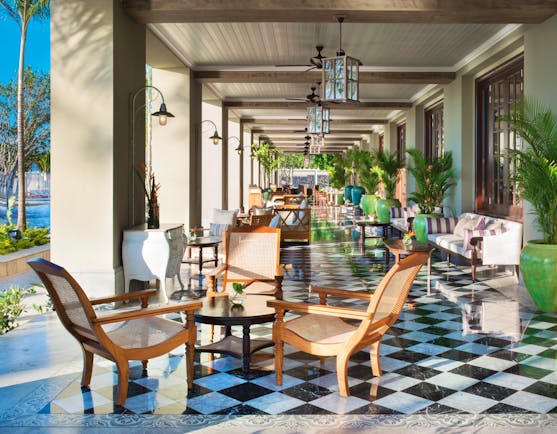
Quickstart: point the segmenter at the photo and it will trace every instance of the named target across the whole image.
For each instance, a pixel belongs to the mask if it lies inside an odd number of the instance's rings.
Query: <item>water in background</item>
[[[26,199],[27,227],[42,227],[50,228],[50,201],[43,199]],[[5,203],[3,200],[0,209],[0,224],[7,224]],[[17,224],[17,207],[14,207],[12,211],[12,222]]]

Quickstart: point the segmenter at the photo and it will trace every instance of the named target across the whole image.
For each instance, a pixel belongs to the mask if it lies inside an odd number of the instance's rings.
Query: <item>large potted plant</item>
[[[384,197],[378,200],[376,206],[376,212],[379,223],[390,223],[390,209],[393,207],[401,207],[400,203],[395,197],[396,191],[396,187],[399,177],[399,172],[404,166],[403,161],[398,159],[398,153],[380,150],[376,150],[374,154],[376,165],[373,169],[378,175],[384,190]]]
[[[422,151],[415,149],[410,149],[406,152],[411,156],[413,161],[411,165],[407,166],[408,172],[413,176],[415,183],[415,191],[408,196],[408,199],[414,202],[418,205],[420,212],[414,219],[413,226],[417,240],[423,242],[427,242],[427,237],[426,218],[429,217],[439,216],[435,212],[435,208],[442,207],[444,200],[449,189],[456,184],[456,173],[453,167],[453,160],[451,152],[446,152],[436,158],[427,158]]]
[[[356,149],[351,149],[346,152],[345,156],[345,160],[346,166],[345,170],[350,173],[350,176],[353,184],[350,190],[349,199],[354,206],[359,206],[362,196],[365,192],[364,188],[359,185],[359,167],[360,161],[364,154],[367,152]]]
[[[376,210],[376,203],[379,197],[376,193],[379,185],[379,177],[377,171],[374,171],[375,161],[372,154],[366,151],[362,151],[361,155],[358,161],[358,171],[360,183],[365,190],[366,194],[363,195],[361,201],[361,205],[364,215],[367,216],[375,214]]]
[[[557,312],[557,118],[548,107],[532,99],[526,98],[520,102],[508,116],[500,116],[501,120],[509,122],[511,129],[527,143],[524,148],[514,150],[512,156],[515,160],[516,173],[513,178],[521,192],[522,197],[532,205],[536,225],[541,232],[543,240],[529,240],[521,252],[520,267],[525,285],[538,309],[548,312]]]

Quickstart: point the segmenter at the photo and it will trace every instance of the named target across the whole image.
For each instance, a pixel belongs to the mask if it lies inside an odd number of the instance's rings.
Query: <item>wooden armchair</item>
[[[236,282],[250,284],[246,291],[249,294],[273,295],[277,298],[282,299],[282,271],[280,265],[280,229],[261,226],[254,228],[249,227],[231,228],[226,233],[225,259],[223,264],[219,265],[215,270],[207,275],[208,281],[207,296],[228,295],[228,291],[232,289],[232,284]],[[217,279],[223,276],[223,292],[217,292]]]
[[[311,239],[311,208],[298,206],[294,207],[289,206],[285,207],[276,207],[274,212],[280,216],[279,226],[281,229],[281,240],[284,242],[292,241],[309,243]]]
[[[369,346],[372,371],[375,376],[381,375],[380,360],[380,345],[382,337],[398,318],[413,282],[420,269],[429,256],[427,252],[419,252],[411,255],[393,266],[385,276],[373,294],[312,286],[310,290],[319,294],[320,304],[316,305],[275,300],[267,302],[268,306],[276,309],[276,319],[273,325],[273,340],[275,344],[276,385],[282,385],[283,351],[284,342],[292,345],[302,351],[322,357],[327,356],[336,356],[337,379],[341,396],[349,396],[347,376],[349,358],[355,353]],[[369,306],[366,310],[326,305],[328,295],[369,300]],[[284,313],[289,310],[307,314],[285,322]],[[360,325],[354,325],[344,321],[344,319],[358,320]]]
[[[49,294],[57,314],[65,327],[79,343],[82,349],[84,362],[81,385],[85,387],[89,385],[91,380],[94,354],[99,355],[116,363],[118,372],[118,395],[117,404],[123,405],[127,397],[130,360],[142,360],[144,370],[148,359],[163,355],[182,344],[186,346],[188,389],[193,386],[194,347],[196,340],[196,328],[193,316],[194,310],[202,307],[202,302],[192,302],[147,309],[149,297],[156,295],[157,290],[145,290],[109,297],[90,300],[75,279],[63,268],[43,259],[33,259],[27,262],[41,279]],[[99,317],[92,306],[99,304],[131,300],[141,299],[141,308],[119,312],[110,312]],[[158,317],[171,312],[182,312],[186,318],[185,326],[178,322]]]

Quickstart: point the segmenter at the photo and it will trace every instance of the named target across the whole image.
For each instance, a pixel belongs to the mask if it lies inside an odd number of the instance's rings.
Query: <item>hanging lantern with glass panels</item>
[[[324,100],[336,102],[357,102],[359,99],[359,69],[360,61],[347,55],[340,56],[323,59],[323,76],[322,80],[324,84]]]
[[[319,103],[308,107],[307,112],[307,129],[308,133],[313,134],[329,134],[330,116],[330,112],[329,108],[324,107]]]

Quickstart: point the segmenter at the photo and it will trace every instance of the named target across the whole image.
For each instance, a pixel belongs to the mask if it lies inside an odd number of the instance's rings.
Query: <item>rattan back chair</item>
[[[352,355],[366,347],[370,348],[372,372],[375,376],[381,375],[379,352],[382,337],[398,318],[414,280],[428,256],[428,252],[419,252],[411,255],[393,266],[382,280],[373,294],[312,286],[309,290],[319,294],[320,304],[316,305],[275,300],[267,303],[269,307],[274,307],[276,311],[276,319],[273,325],[273,338],[275,346],[276,385],[282,385],[284,342],[289,344],[304,352],[322,357],[329,356],[336,356],[337,379],[341,396],[349,396],[347,376],[348,362]],[[332,296],[370,300],[366,310],[327,305],[327,296]],[[305,314],[289,321],[284,321],[285,310]],[[348,322],[344,319],[361,321],[358,326]]]
[[[117,404],[123,405],[127,397],[130,360],[142,360],[144,369],[148,368],[146,360],[166,354],[183,343],[186,347],[187,371],[187,384],[190,389],[193,385],[194,346],[196,341],[196,328],[193,316],[194,310],[202,307],[202,302],[191,302],[152,308],[148,308],[148,298],[157,294],[157,290],[144,290],[116,296],[96,299],[89,299],[84,291],[74,278],[64,268],[43,259],[33,259],[27,262],[38,275],[48,291],[56,312],[66,329],[79,343],[82,349],[84,362],[81,385],[88,386],[91,380],[94,353],[116,363],[118,372],[118,387]],[[126,301],[138,298],[142,302],[138,309],[126,310],[121,312],[115,311],[99,316],[92,306],[102,304]],[[185,324],[160,317],[160,315],[173,312],[185,313]]]

